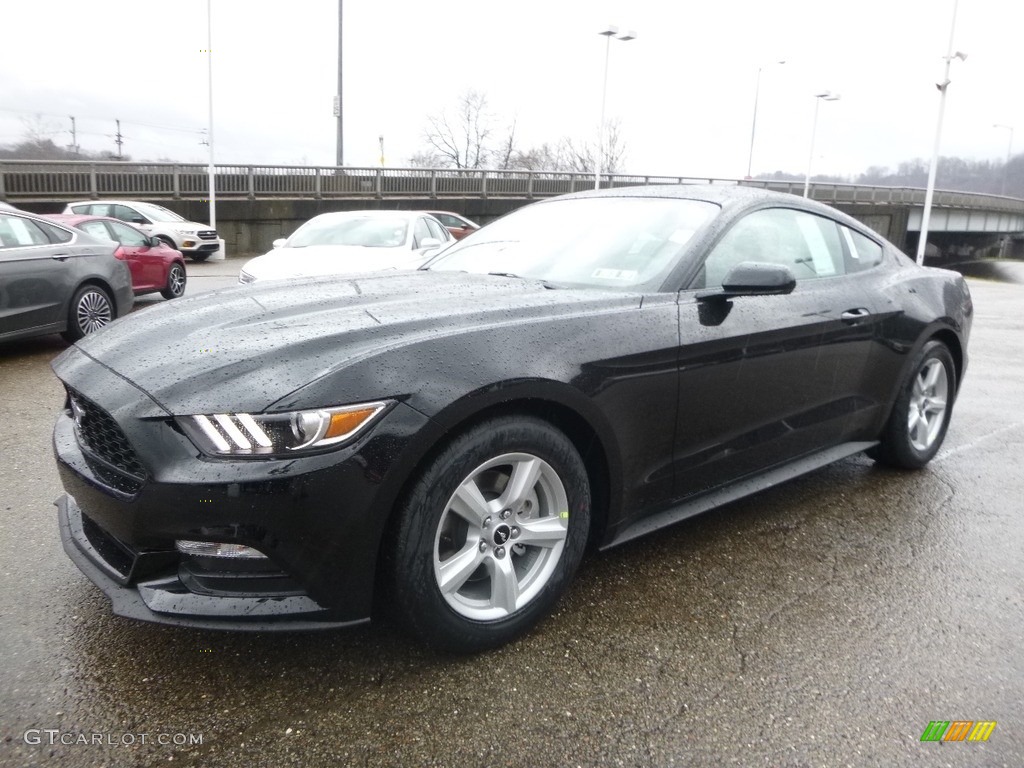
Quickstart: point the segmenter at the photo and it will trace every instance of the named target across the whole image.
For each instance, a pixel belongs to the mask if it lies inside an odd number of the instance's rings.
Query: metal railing
[[[554,171],[478,170],[367,167],[216,165],[215,180],[218,199],[373,198],[419,197],[423,198],[482,197],[533,199],[594,188],[594,174]],[[0,198],[15,202],[63,201],[122,197],[152,199],[207,199],[209,186],[206,165],[167,163],[129,163],[113,161],[31,161],[9,160],[0,162]],[[812,183],[811,198],[829,204],[923,206],[925,190],[916,188],[828,183]],[[675,176],[603,174],[602,189],[654,184],[739,184],[799,195],[803,192],[803,182]],[[1024,213],[1024,200],[980,193],[936,191],[933,204],[938,207]]]

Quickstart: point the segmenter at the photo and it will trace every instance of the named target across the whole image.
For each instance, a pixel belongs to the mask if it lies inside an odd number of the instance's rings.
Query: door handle
[[[60,261],[64,261],[70,257],[70,254],[64,253],[54,254],[51,257],[52,259]]]
[[[860,307],[862,308],[856,308],[845,311],[840,316],[843,321],[849,324],[852,324],[864,319],[871,315],[871,311],[866,308]]]

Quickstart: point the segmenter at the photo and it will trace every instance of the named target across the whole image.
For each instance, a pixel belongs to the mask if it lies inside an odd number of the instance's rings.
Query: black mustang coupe
[[[919,266],[871,230],[836,210],[795,197],[740,187],[679,186],[588,192],[531,204],[455,243],[419,271],[262,283],[182,299],[117,321],[63,353],[53,365],[68,394],[53,437],[65,494],[58,500],[60,531],[67,554],[110,598],[119,615],[171,624],[238,629],[301,629],[356,625],[385,607],[411,632],[436,647],[469,652],[503,644],[536,624],[566,590],[588,545],[605,549],[863,450],[885,464],[914,470],[940,450],[965,368],[973,303],[958,274]]]

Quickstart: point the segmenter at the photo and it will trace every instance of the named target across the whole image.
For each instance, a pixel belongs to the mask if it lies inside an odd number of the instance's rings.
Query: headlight
[[[357,405],[281,413],[250,414],[244,413],[227,413],[176,417],[177,422],[202,452],[211,456],[250,457],[256,458],[293,455],[298,452],[313,451],[342,443],[353,438],[368,427],[387,407],[387,402],[372,402]]]
[[[241,284],[247,284],[255,281],[256,280],[255,276],[249,273],[242,269],[239,274],[238,282]]]

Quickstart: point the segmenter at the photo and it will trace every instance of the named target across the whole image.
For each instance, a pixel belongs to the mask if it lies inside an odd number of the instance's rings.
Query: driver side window
[[[732,268],[743,262],[760,262],[787,266],[798,281],[844,274],[845,268],[839,232],[836,223],[827,218],[791,209],[777,208],[757,211],[746,216],[733,226],[706,257],[705,262],[691,288],[720,288],[725,277]]]

